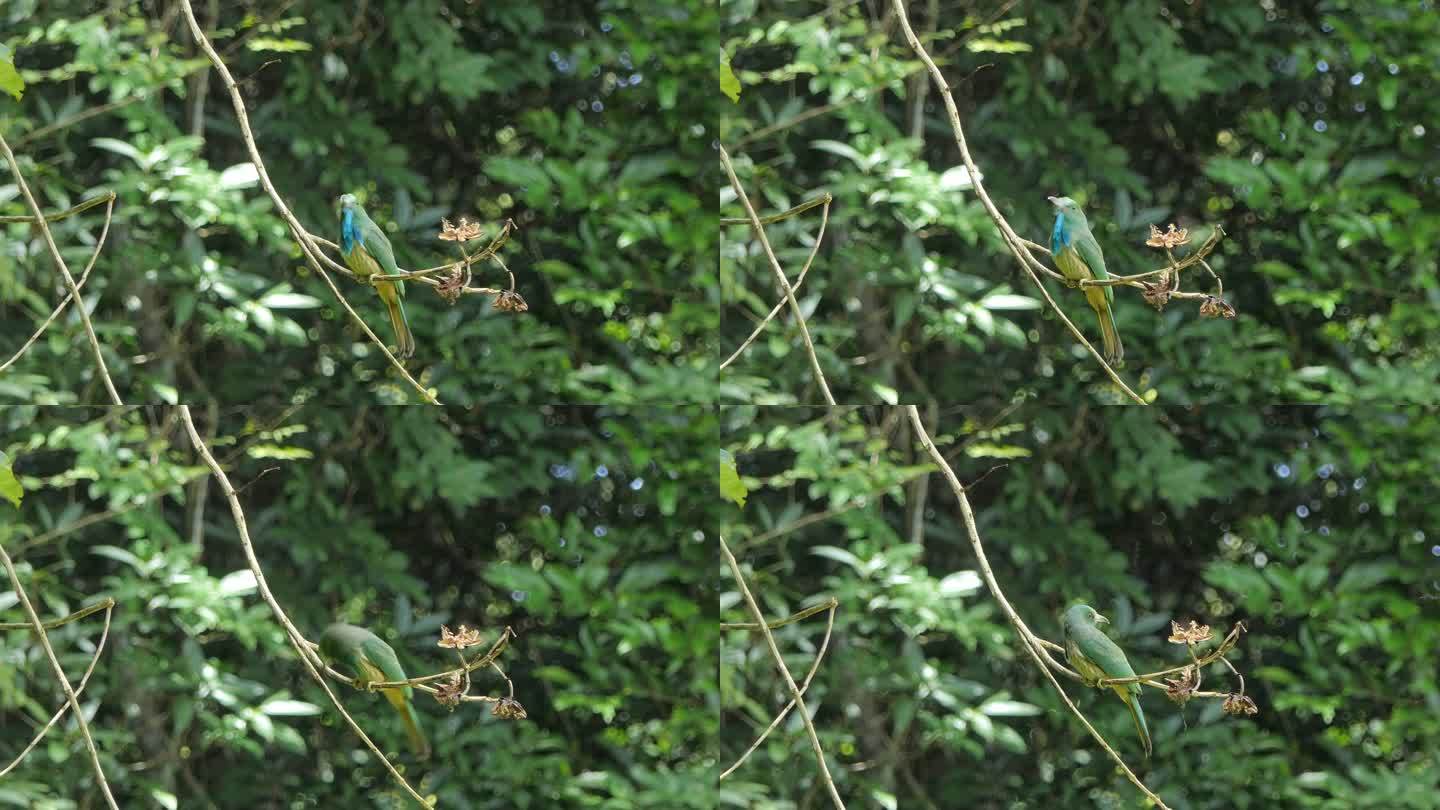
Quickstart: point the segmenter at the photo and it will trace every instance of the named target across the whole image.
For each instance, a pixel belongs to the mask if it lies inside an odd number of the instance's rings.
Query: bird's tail
[[[1140,703],[1138,694],[1131,693],[1125,702],[1129,708],[1144,749],[1145,756],[1149,758],[1152,751],[1152,743]]]
[[[396,283],[389,282],[378,282],[376,286],[387,309],[392,326],[397,338],[397,356],[402,359],[407,359],[413,355],[415,350],[415,345],[401,301],[400,291]]]
[[[431,751],[429,742],[420,727],[418,717],[409,698],[399,689],[385,690],[385,695],[401,716],[412,750],[419,759],[427,759],[430,755]]]
[[[1103,348],[1106,361],[1113,366],[1120,365],[1123,359],[1123,348],[1113,314],[1113,309],[1107,302],[1104,306],[1096,308],[1102,334]]]

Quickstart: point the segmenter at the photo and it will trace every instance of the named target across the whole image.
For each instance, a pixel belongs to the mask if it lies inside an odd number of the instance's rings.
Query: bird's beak
[[[1104,616],[1097,613],[1096,618],[1096,624],[1109,624],[1110,620]]]
[[[1054,205],[1058,205],[1058,198],[1053,196],[1048,196],[1047,199],[1049,201]]]

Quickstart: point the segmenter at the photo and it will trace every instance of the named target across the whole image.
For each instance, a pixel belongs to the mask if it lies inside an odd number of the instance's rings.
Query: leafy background
[[[459,409],[334,407],[310,402],[272,413],[237,407],[193,408],[240,494],[255,547],[276,596],[311,640],[333,619],[364,623],[387,638],[412,676],[449,668],[454,655],[435,646],[440,624],[480,627],[488,643],[507,625],[519,633],[501,661],[529,718],[505,723],[477,703],[448,712],[427,697],[416,702],[437,754],[423,766],[410,759],[396,714],[381,699],[333,683],[350,712],[442,808],[710,808],[716,760],[716,589],[705,576],[713,559],[715,418],[702,408],[560,407]],[[413,807],[344,724],[297,660],[249,577],[228,505],[191,452],[174,408],[80,409],[19,407],[0,411],[0,447],[26,490],[19,510],[0,500],[0,536],[43,617],[61,616],[108,595],[118,602],[108,645],[82,698],[111,785],[122,807]],[[0,805],[39,808],[98,807],[94,776],[75,724],[68,717],[0,786]],[[63,698],[42,650],[22,631],[5,631],[0,646],[0,760],[9,763]],[[99,616],[49,634],[68,672],[77,681],[99,638]],[[6,622],[24,619],[8,584],[0,596]],[[478,693],[504,694],[499,678],[480,675]]]
[[[1429,3],[1259,3],[1241,0],[1136,7],[1114,0],[1086,3],[909,2],[910,19],[952,85],[985,186],[1019,234],[1045,244],[1054,217],[1046,195],[1067,194],[1084,203],[1112,272],[1135,273],[1164,263],[1161,254],[1143,246],[1149,225],[1178,222],[1201,241],[1206,226],[1221,223],[1229,234],[1212,261],[1240,315],[1236,321],[1200,319],[1194,302],[1174,303],[1158,314],[1132,289],[1117,290],[1117,318],[1126,346],[1127,376],[1140,394],[1170,406],[1190,403],[1436,401],[1440,301],[1435,248],[1440,236],[1440,108],[1432,89],[1440,78],[1440,18]],[[827,191],[835,196],[828,233],[800,296],[829,382],[840,402],[971,402],[1021,389],[1058,401],[1115,402],[1116,392],[1044,304],[1005,248],[969,184],[944,109],[886,2],[863,4],[729,0],[721,4],[722,45],[743,88],[737,105],[726,102],[721,134],[756,205],[771,213]],[[802,343],[787,314],[723,376],[725,398],[741,402],[818,404]],[[746,227],[726,226],[721,257],[724,352],[735,349],[777,298],[771,269]],[[798,274],[819,226],[819,211],[767,228],[790,276]],[[1077,293],[1050,282],[1051,292],[1088,336],[1098,337],[1094,317]],[[722,179],[722,214],[743,215]],[[1200,269],[1186,276],[1186,289],[1202,288]]]
[[[453,0],[383,0],[355,5],[196,1],[196,12],[240,84],[263,158],[282,195],[311,231],[336,239],[335,197],[354,190],[390,236],[402,267],[423,268],[457,257],[450,244],[436,240],[441,216],[478,218],[492,235],[508,217],[521,228],[503,253],[531,310],[521,316],[492,311],[484,295],[453,306],[412,284],[406,309],[421,348],[409,368],[445,402],[687,402],[710,395],[690,382],[709,368],[717,322],[713,188],[714,96],[680,91],[711,77],[716,11],[702,4],[655,10],[646,2],[478,4]],[[111,236],[85,292],[112,373],[126,402],[285,400],[292,390],[323,390],[345,403],[408,401],[414,397],[304,263],[250,167],[228,95],[195,46],[176,1],[108,3],[16,0],[0,7],[0,48],[8,47],[27,86],[21,102],[0,101],[0,123],[42,205],[57,211],[108,188],[119,195]],[[12,223],[0,252],[0,345],[18,348],[61,297],[62,285],[38,231]],[[104,399],[72,311],[0,383],[5,400],[88,404]],[[77,276],[101,230],[99,210],[55,224],[55,236]],[[390,331],[375,294],[341,278],[342,289],[381,337]],[[0,174],[0,214],[28,214],[12,178]],[[504,274],[491,265],[476,283],[503,286]]]
[[[1243,719],[1223,717],[1218,700],[1193,701],[1182,711],[1153,689],[1143,699],[1156,750],[1146,763],[1120,701],[1061,678],[1069,694],[1153,790],[1174,808],[1427,808],[1436,801],[1440,694],[1433,654],[1440,645],[1440,540],[1435,499],[1412,497],[1440,486],[1440,443],[1434,411],[1412,406],[1378,412],[1327,406],[1104,408],[1021,398],[925,413],[932,436],[967,486],[990,564],[1011,603],[1037,634],[1059,642],[1059,613],[1072,602],[1087,601],[1114,621],[1109,630],[1141,673],[1184,662],[1183,649],[1166,642],[1170,620],[1197,619],[1223,633],[1242,619],[1249,628],[1232,656],[1260,713]],[[831,647],[807,695],[836,783],[851,807],[1141,808],[1148,805],[1078,723],[1027,657],[981,579],[953,497],[938,475],[926,475],[926,461],[898,409],[861,408],[828,415],[819,409],[738,407],[722,414],[721,436],[750,492],[743,510],[732,506],[725,533],[766,612],[778,618],[832,596],[840,601]],[[721,760],[728,768],[789,698],[763,643],[741,631],[725,631],[721,652]],[[769,808],[829,806],[804,729],[792,715],[722,787],[722,805]],[[825,632],[823,616],[775,632],[796,678],[809,669]],[[721,619],[744,622],[744,605],[726,573]],[[1218,665],[1205,672],[1205,689],[1232,691],[1236,682]]]

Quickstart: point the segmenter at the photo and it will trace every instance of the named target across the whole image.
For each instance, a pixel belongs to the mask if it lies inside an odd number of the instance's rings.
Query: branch
[[[719,147],[720,160],[740,201],[746,210],[751,226],[767,257],[781,289],[785,294],[802,335],[814,373],[827,403],[832,409],[838,406],[829,388],[818,360],[805,318],[791,287],[770,245],[763,226],[735,172],[728,153],[722,143]]]
[[[103,610],[110,611],[115,607],[114,599],[108,597],[100,601],[59,619],[54,619],[43,623],[42,627],[48,631],[78,621]],[[34,630],[33,625],[28,622],[0,622],[0,631],[19,630]]]
[[[320,260],[322,256],[319,246],[290,210],[272,183],[255,141],[244,103],[235,80],[196,20],[190,0],[181,0],[181,5],[194,38],[220,74],[232,100],[243,139],[263,187],[290,228],[293,236],[308,260],[328,286],[346,311],[401,375],[428,404],[439,405],[436,396],[419,384],[351,306],[324,268]]]
[[[62,276],[73,298],[80,302],[79,288],[59,252],[45,215],[40,208],[21,172],[14,155],[4,137],[0,135],[0,148],[14,175],[17,184],[33,214],[32,220],[41,230],[53,260]],[[113,405],[124,405],[108,373],[99,342],[87,311],[82,302],[77,308],[83,326],[89,339],[98,369]]]
[[[1132,783],[1138,788],[1162,810],[1169,810],[1168,806],[1141,781],[1118,754],[1073,703],[1047,666],[1048,652],[1020,618],[1001,590],[985,555],[972,510],[964,487],[926,432],[916,406],[904,406],[915,434],[947,480],[958,502],[967,534],[988,588],[1019,635],[1031,657],[1071,711],[1121,768]]]
[[[115,603],[113,599],[108,597],[102,601],[60,619],[45,622],[43,626],[46,631],[83,618],[101,610],[105,610],[105,621],[100,640],[79,685],[75,691],[76,697],[83,693],[105,647],[110,627],[112,614]],[[70,707],[68,700],[54,713],[50,719],[34,736],[31,741],[0,774],[1,780],[24,760],[26,756],[33,750]],[[17,629],[34,630],[30,623],[0,623],[0,629],[8,630]]]
[[[44,625],[41,621],[20,581],[12,560],[1,544],[0,546],[0,561],[6,569],[13,587],[30,621],[30,626],[36,634],[49,660],[57,679],[66,695],[69,705],[74,711],[77,723],[87,747],[94,770],[105,799],[111,810],[119,810],[105,776],[92,735],[75,691],[72,687],[51,645]],[[13,156],[6,145],[4,150],[14,166]],[[15,174],[19,180],[18,167]],[[0,145],[5,144],[0,136]]]
[[[1029,253],[1025,246],[1026,241],[1019,237],[995,205],[983,186],[979,169],[970,154],[952,92],[943,76],[913,31],[905,11],[903,0],[892,0],[892,4],[909,44],[926,66],[940,90],[963,162],[966,166],[977,194],[1013,255],[1074,338],[1086,348],[1115,384],[1135,403],[1143,405],[1148,404],[1131,389],[1070,320],[1054,300],[1036,273],[1049,271]]]
[[[116,196],[113,191],[108,191],[100,195],[84,201],[62,212],[43,215],[44,220],[51,223],[63,220],[108,202],[113,202]],[[0,223],[6,224],[15,223],[35,223],[37,218],[33,215],[17,215],[13,216],[0,216]]]
[[[84,286],[107,239],[116,196],[112,190],[104,195],[83,202],[60,214],[47,215],[46,220],[56,221],[96,206],[103,202],[107,205],[101,234],[93,252],[76,286],[76,292]],[[0,372],[4,371],[20,359],[48,328],[63,312],[75,295],[68,292],[50,315],[35,331],[32,335],[10,359],[0,366]],[[34,221],[35,217],[0,217],[0,221]]]
[[[201,438],[195,426],[188,406],[181,405],[180,415],[192,444],[218,482],[222,491],[229,503],[239,539],[249,567],[255,576],[260,594],[284,629],[310,675],[319,684],[351,729],[384,765],[391,775],[420,806],[430,808],[429,802],[417,792],[378,747],[372,742],[363,729],[344,708],[317,668],[310,646],[273,595],[255,553],[237,493],[223,470]],[[187,14],[194,23],[188,0],[183,0]],[[227,71],[224,76],[233,91],[234,86]],[[207,42],[206,50],[213,53]]]
[[[831,777],[819,739],[802,694],[786,666],[766,621],[743,577],[742,573],[723,536],[720,536],[720,549],[739,587],[749,609],[765,639],[772,656],[791,694],[794,703],[799,707],[801,719],[805,727],[818,763],[820,774],[835,806],[841,810],[845,807]],[[722,158],[728,167],[728,158],[724,156],[722,146]],[[747,201],[746,207],[754,214]]]
[[[839,604],[836,598],[832,597],[825,602],[803,610],[787,618],[763,625],[768,629],[777,629],[789,624],[798,622],[815,614],[828,611],[826,632],[819,651],[799,690],[802,697],[818,670],[828,648],[832,633],[835,615]],[[719,781],[723,780],[741,766],[746,759],[753,753],[785,718],[796,705],[796,700],[792,698],[768,726],[730,768],[720,774]],[[721,623],[721,629],[758,629],[761,625],[754,623]]]
[[[760,219],[761,225],[780,221],[814,207],[823,204],[822,221],[811,251],[791,291],[792,293],[799,290],[809,271],[822,243],[828,222],[830,204],[834,198],[827,191],[823,196],[803,203],[782,213]],[[735,360],[753,343],[785,304],[787,300],[783,299],[776,303],[767,316],[755,327],[750,335],[735,352],[719,366],[722,371]],[[733,220],[721,218],[721,225],[740,223],[749,224],[749,220]]]

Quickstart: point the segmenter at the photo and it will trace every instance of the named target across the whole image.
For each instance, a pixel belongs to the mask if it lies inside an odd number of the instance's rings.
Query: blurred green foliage
[[[196,12],[238,81],[264,161],[281,195],[311,231],[336,240],[335,197],[356,191],[395,244],[401,266],[415,270],[459,257],[450,243],[437,241],[441,217],[478,219],[491,236],[511,217],[521,228],[501,254],[531,309],[522,315],[493,311],[487,296],[471,295],[452,307],[420,284],[411,284],[406,309],[421,349],[410,370],[445,403],[694,401],[711,395],[692,380],[710,373],[719,301],[712,274],[717,233],[709,189],[715,188],[713,95],[679,91],[712,76],[717,11],[700,3],[665,7],[627,0],[598,4],[383,0],[363,4],[195,1]],[[119,194],[109,240],[84,291],[113,376],[127,402],[286,400],[295,390],[323,390],[342,402],[413,401],[416,395],[388,366],[305,263],[255,176],[227,93],[193,43],[178,3],[14,0],[0,7],[0,47],[9,47],[27,88],[22,102],[0,105],[0,124],[41,204],[57,211],[108,188]],[[63,288],[39,232],[22,223],[3,225],[7,249],[0,252],[0,339],[9,357],[58,303]],[[84,405],[103,398],[72,310],[0,382],[0,398]],[[100,210],[55,224],[55,236],[78,276],[101,230]],[[389,334],[375,295],[341,277],[342,290],[379,334]],[[0,214],[28,215],[9,172],[0,175]],[[481,265],[478,286],[509,286],[500,267]]]
[[[1113,620],[1109,630],[1141,673],[1184,663],[1184,649],[1166,642],[1170,620],[1199,619],[1222,635],[1241,619],[1249,627],[1231,656],[1260,712],[1249,718],[1224,717],[1220,701],[1197,699],[1181,710],[1154,689],[1143,698],[1156,752],[1146,763],[1135,744],[1132,723],[1119,702],[1062,678],[1069,695],[1172,808],[1205,808],[1421,808],[1434,806],[1440,727],[1440,688],[1433,653],[1440,645],[1440,504],[1406,495],[1440,487],[1440,422],[1432,410],[1284,406],[1159,409],[1071,407],[1022,397],[1003,406],[921,409],[934,439],[967,486],[990,564],[1007,597],[1034,632],[1058,643],[1060,611],[1077,600],[1092,604]],[[733,454],[750,497],[743,511],[732,505],[725,533],[767,614],[777,618],[832,596],[841,601],[829,652],[807,695],[841,795],[858,807],[1143,807],[1145,801],[1075,720],[1023,650],[981,577],[954,498],[938,474],[915,477],[926,460],[899,409],[818,410],[737,407],[722,414],[722,445]],[[762,641],[742,631],[726,631],[722,651],[722,763],[728,768],[789,698]],[[809,744],[793,716],[721,787],[724,805],[775,809],[825,804]],[[824,636],[820,617],[775,632],[796,678],[808,670]],[[1235,679],[1219,663],[1204,671],[1204,690],[1234,691]],[[743,621],[744,608],[732,583],[721,594],[722,620]]]
[[[1255,3],[1244,0],[1147,6],[1103,0],[1076,4],[907,3],[908,15],[955,91],[969,145],[991,196],[1020,235],[1046,245],[1054,217],[1046,195],[1069,195],[1084,203],[1112,273],[1132,274],[1164,265],[1163,253],[1143,246],[1150,226],[1174,222],[1192,230],[1192,250],[1215,224],[1229,233],[1211,260],[1240,316],[1234,321],[1201,319],[1195,301],[1175,302],[1157,313],[1131,287],[1116,290],[1131,385],[1162,403],[1439,401],[1440,287],[1435,249],[1440,237],[1440,106],[1430,89],[1440,80],[1440,19],[1431,3]],[[840,402],[971,402],[1023,389],[1061,400],[1116,401],[1116,393],[1021,273],[974,193],[937,91],[900,31],[890,4],[769,3],[731,0],[722,3],[722,45],[744,90],[722,121],[722,136],[756,205],[768,214],[827,191],[835,196],[828,232],[800,297],[829,383]],[[721,395],[739,402],[818,403],[798,332],[786,312],[725,376]],[[777,299],[771,268],[746,227],[727,226],[722,251],[723,351],[733,351]],[[813,244],[820,217],[816,212],[768,227],[770,240],[793,280]],[[1078,292],[1049,283],[1060,304],[1093,341],[1099,330]],[[1211,290],[1208,275],[1198,268],[1185,274],[1184,289]],[[739,215],[728,184],[721,184],[724,215]]]
[[[363,623],[392,643],[412,677],[451,668],[455,655],[436,646],[440,625],[479,627],[488,647],[506,625],[519,634],[499,660],[529,718],[507,723],[476,702],[449,712],[425,695],[416,698],[437,755],[422,766],[409,760],[398,719],[380,697],[330,684],[383,751],[399,752],[405,774],[446,808],[710,808],[716,760],[716,589],[708,576],[720,506],[713,496],[716,418],[703,408],[552,407],[455,409],[442,418],[430,407],[335,409],[313,402],[265,415],[249,407],[194,408],[195,417],[239,492],[254,546],[275,596],[311,640],[333,619]],[[109,595],[117,601],[109,643],[82,698],[111,784],[122,806],[217,807],[413,807],[311,682],[270,612],[243,557],[229,506],[193,455],[174,408],[96,410],[20,407],[0,411],[0,445],[26,492],[21,510],[0,500],[0,535],[42,617],[59,617]],[[22,631],[5,631],[0,642],[0,759],[7,764],[63,699],[42,650]],[[75,724],[68,717],[0,786],[0,806],[80,808],[96,784]],[[63,665],[76,681],[92,654],[101,627],[99,615],[50,633]],[[488,669],[475,673],[475,694],[506,695],[505,682]],[[23,618],[7,583],[0,593],[5,621]]]

